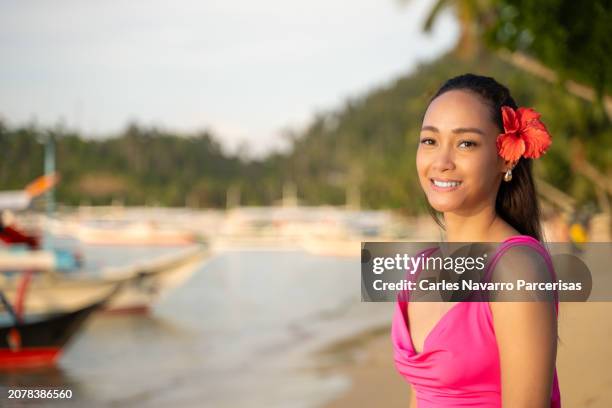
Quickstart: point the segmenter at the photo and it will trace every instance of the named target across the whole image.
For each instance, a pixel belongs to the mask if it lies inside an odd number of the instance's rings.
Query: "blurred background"
[[[393,305],[360,302],[360,241],[439,240],[442,234],[428,215],[413,164],[421,121],[429,99],[447,78],[468,72],[492,76],[510,88],[517,104],[539,110],[554,140],[548,154],[534,164],[547,240],[570,243],[579,252],[587,242],[611,241],[612,156],[612,5],[606,0],[576,3],[565,0],[429,0],[264,2],[128,1],[87,2],[66,0],[0,3],[0,227],[0,290],[4,307],[0,320],[0,387],[71,390],[71,398],[18,400],[15,406],[283,406],[407,406],[408,388],[394,370],[388,334]],[[563,304],[558,364],[562,395],[568,406],[608,407],[611,403],[608,304]]]

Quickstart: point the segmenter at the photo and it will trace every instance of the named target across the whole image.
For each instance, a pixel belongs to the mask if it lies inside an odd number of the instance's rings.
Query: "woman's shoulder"
[[[551,299],[555,298],[554,293],[550,291],[529,291],[519,290],[519,282],[523,288],[538,287],[540,283],[549,283],[554,282],[556,278],[551,259],[545,246],[538,240],[529,236],[519,235],[510,237],[502,242],[490,263],[488,273],[489,281],[511,283],[517,289],[506,293],[497,293],[498,299],[514,300]]]
[[[490,242],[503,242],[509,239],[522,236],[520,232],[506,221],[502,218],[497,218],[494,222],[489,229],[488,233]]]
[[[505,239],[498,247],[490,262],[492,270],[499,273],[510,273],[514,277],[521,276],[525,278],[547,277],[550,278],[550,270],[552,265],[550,263],[550,256],[545,246],[538,240],[530,236],[524,235],[515,235]]]

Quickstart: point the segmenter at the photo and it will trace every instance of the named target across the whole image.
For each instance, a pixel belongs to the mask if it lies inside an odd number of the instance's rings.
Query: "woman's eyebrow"
[[[451,131],[456,134],[469,133],[476,133],[484,136],[485,134],[481,129],[472,127],[469,127],[465,128],[456,128]]]
[[[452,130],[452,133],[458,134],[467,133],[474,133],[479,134],[484,136],[486,134],[481,129],[474,127],[459,127],[461,128],[456,128]],[[435,127],[430,125],[427,125],[422,127],[421,131],[431,131],[437,133],[439,133],[439,129]]]

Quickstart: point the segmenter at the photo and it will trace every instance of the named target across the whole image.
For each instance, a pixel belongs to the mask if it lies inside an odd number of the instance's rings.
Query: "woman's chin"
[[[453,212],[460,208],[460,207],[459,203],[454,202],[440,201],[435,201],[429,200],[429,204],[438,212],[444,213],[447,212]]]

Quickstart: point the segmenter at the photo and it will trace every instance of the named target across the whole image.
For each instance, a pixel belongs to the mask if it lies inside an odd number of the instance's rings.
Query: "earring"
[[[504,177],[504,181],[509,182],[512,180],[512,170],[510,169],[508,169],[505,174]]]

